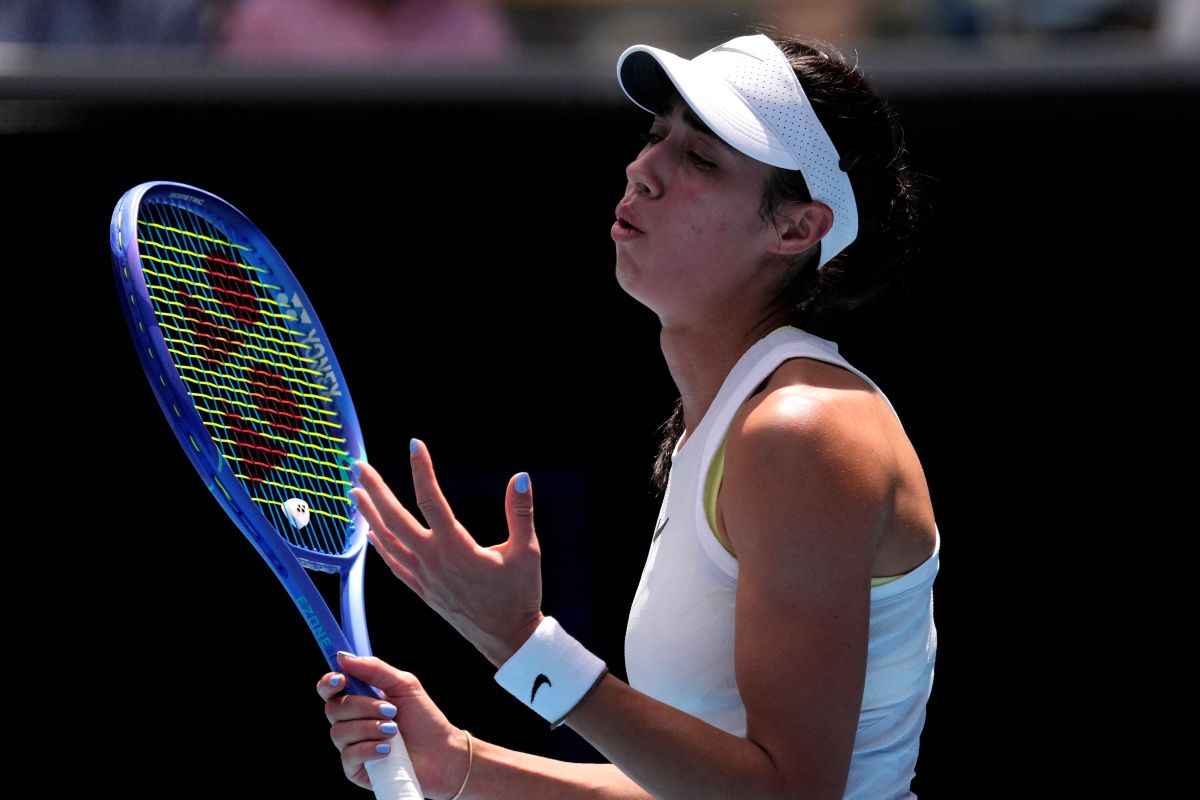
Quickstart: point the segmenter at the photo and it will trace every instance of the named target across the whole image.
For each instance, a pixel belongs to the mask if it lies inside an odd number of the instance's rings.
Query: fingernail
[[[330,685],[335,688],[341,685],[343,679],[342,675],[338,674],[331,677],[330,681]]]
[[[356,461],[351,464],[350,469],[351,475],[357,480],[361,475],[361,467],[360,463]]]
[[[526,472],[522,472],[517,475],[515,486],[517,492],[524,494],[528,492],[530,487],[530,480],[529,476]]]
[[[420,440],[416,438],[412,438],[410,441],[410,455],[415,455],[419,452]]]
[[[351,493],[347,493],[345,498],[350,505],[354,508],[357,508],[357,501],[355,496]]]
[[[394,722],[388,722],[380,724],[380,730],[385,733],[390,734],[394,734],[398,732],[398,725]]]
[[[381,715],[388,718],[391,718],[395,716],[397,712],[397,707],[389,703],[383,703],[379,708]]]
[[[349,659],[356,659],[357,655],[351,652],[347,651],[340,651],[340,650],[336,652],[338,655],[343,656]]]
[[[386,754],[390,752],[391,748],[390,744],[385,743],[381,743],[376,746],[376,752],[382,754]]]

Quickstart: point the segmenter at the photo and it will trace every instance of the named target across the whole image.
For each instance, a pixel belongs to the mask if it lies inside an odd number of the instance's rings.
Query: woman
[[[497,666],[497,681],[552,724],[568,724],[611,762],[607,764],[564,763],[480,741],[448,722],[413,677],[375,658],[338,658],[343,671],[382,689],[386,701],[342,694],[343,673],[328,673],[317,684],[347,776],[369,787],[364,762],[381,757],[397,730],[406,744],[425,794],[433,798],[884,798],[909,796],[937,648],[931,599],[940,541],[922,467],[891,405],[874,384],[809,329],[875,295],[905,262],[917,206],[898,124],[885,102],[831,50],[758,33],[731,40],[689,61],[640,44],[623,53],[618,78],[630,99],[655,115],[644,147],[631,164],[613,228],[618,283],[661,319],[661,349],[680,395],[655,467],[665,498],[626,632],[627,685],[541,610],[540,557],[528,474],[511,478],[506,497],[509,538],[502,546],[482,549],[458,522],[439,491],[427,447],[414,439],[410,465],[423,524],[399,503],[372,467],[361,463],[354,498],[372,527],[371,542],[398,576]]]

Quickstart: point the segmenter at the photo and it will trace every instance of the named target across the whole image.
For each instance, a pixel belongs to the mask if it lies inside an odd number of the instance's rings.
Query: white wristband
[[[554,618],[546,616],[530,637],[496,672],[495,678],[498,683],[522,702],[556,727],[595,686],[607,671],[606,664],[565,631]]]

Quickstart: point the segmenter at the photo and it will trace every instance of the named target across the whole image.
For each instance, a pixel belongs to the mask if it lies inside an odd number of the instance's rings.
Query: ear
[[[787,256],[796,255],[813,247],[828,233],[833,223],[833,211],[820,200],[806,203],[796,203],[787,205],[777,214],[776,239],[768,248],[769,252]]]

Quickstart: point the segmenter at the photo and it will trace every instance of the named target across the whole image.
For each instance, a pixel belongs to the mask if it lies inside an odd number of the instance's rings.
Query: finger
[[[328,720],[332,722],[368,718],[389,719],[395,715],[397,708],[389,701],[381,700],[373,695],[369,696],[343,693],[348,684],[345,673],[339,672],[330,672],[323,675],[317,685],[317,690],[320,697],[326,701]]]
[[[404,564],[407,570],[411,571],[416,567],[417,559],[409,545],[418,543],[411,539],[407,542],[396,533],[396,529],[385,520],[375,503],[360,489],[354,489],[350,494],[358,510],[367,521],[370,533],[376,537],[377,544],[385,548],[397,560]],[[429,534],[423,530],[415,536],[427,538]],[[409,530],[408,535],[415,535]]]
[[[327,672],[319,681],[316,688],[319,695],[322,699],[327,701],[341,693],[344,689],[346,685],[345,676],[339,672]]]
[[[328,699],[324,705],[324,711],[327,721],[334,724],[357,720],[385,721],[395,714],[395,705],[378,697],[355,694],[337,694]]]
[[[421,598],[425,598],[424,584],[416,573],[416,557],[393,537],[381,536],[372,531],[367,534],[368,539],[375,550],[383,559],[393,574],[397,577]]]
[[[510,479],[506,495],[506,515],[509,534],[509,543],[514,546],[525,548],[536,547],[536,537],[533,518],[533,507],[531,483],[528,473],[522,471]]]
[[[445,533],[455,530],[455,519],[452,511],[437,482],[430,455],[423,442],[415,438],[410,441],[410,461],[416,502],[424,517],[429,528]]]
[[[361,744],[367,745],[370,749],[360,754],[372,759],[378,751],[376,746],[380,743],[388,743],[399,731],[396,721],[383,719],[357,719],[335,722],[330,728],[330,738],[339,751],[345,752],[349,749]]]
[[[424,526],[396,497],[380,474],[367,461],[356,461],[352,468],[361,489],[350,491],[361,508],[365,507],[365,500],[369,500],[379,521],[396,535],[407,535],[418,537],[427,533]]]
[[[347,734],[340,732],[341,724],[331,727],[330,736],[340,753],[340,759],[344,773],[351,782],[365,789],[373,789],[366,767],[366,762],[385,758],[393,745],[387,740],[381,740],[369,736],[364,740],[357,740]]]
[[[396,703],[421,690],[419,683],[414,675],[400,671],[391,665],[373,656],[359,656],[347,651],[338,651],[336,655],[337,665],[342,671],[327,673],[328,680],[323,679],[317,689],[324,695],[334,691],[326,703],[327,713],[331,723],[356,719],[389,720],[396,716],[398,708]],[[366,685],[377,687],[379,691],[367,695],[337,692],[339,679],[354,678]]]
[[[337,663],[345,673],[379,689],[389,700],[404,699],[422,694],[423,690],[419,681],[412,673],[403,671],[374,656],[360,656],[340,650],[337,654]]]
[[[373,789],[369,774],[366,769],[366,762],[386,758],[392,746],[391,742],[381,741],[367,741],[350,745],[341,750],[341,757],[344,773],[350,781],[361,787],[368,789]]]

